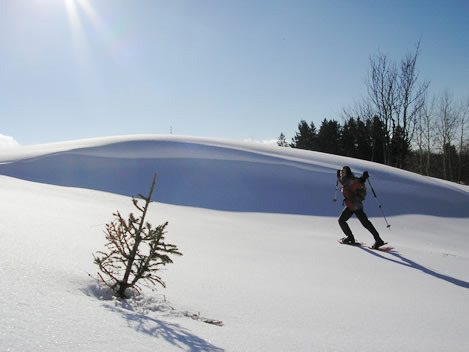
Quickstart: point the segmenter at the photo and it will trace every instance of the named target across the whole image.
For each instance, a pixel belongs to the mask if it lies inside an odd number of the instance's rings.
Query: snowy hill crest
[[[136,139],[121,137],[107,143],[106,139],[89,141],[87,147],[84,141],[75,142],[76,148],[70,142],[67,150],[61,152],[59,144],[53,151],[52,145],[45,148],[49,152],[36,157],[0,164],[0,174],[42,183],[92,189],[130,196],[137,195],[156,171],[159,176],[158,192],[155,199],[164,203],[220,210],[326,216],[337,216],[337,205],[330,202],[334,192],[336,170],[344,165],[349,165],[357,172],[368,170],[388,215],[417,214],[450,217],[469,217],[468,188],[454,187],[447,184],[373,163],[318,153],[271,147],[256,146],[244,143],[233,143],[177,137],[150,137]],[[379,216],[374,207],[370,207],[370,216]]]

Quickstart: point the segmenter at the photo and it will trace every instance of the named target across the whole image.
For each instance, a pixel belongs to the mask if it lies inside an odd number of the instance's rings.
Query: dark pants
[[[347,221],[351,218],[354,213],[361,223],[374,237],[375,241],[380,240],[379,234],[373,225],[369,220],[363,209],[359,209],[355,211],[353,211],[346,207],[343,211],[338,221],[340,226],[347,237],[352,237],[353,235],[351,230],[347,223]]]

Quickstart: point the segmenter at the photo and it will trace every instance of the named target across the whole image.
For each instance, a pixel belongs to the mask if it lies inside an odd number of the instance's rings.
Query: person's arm
[[[365,171],[361,177],[359,179],[361,183],[365,183],[368,178],[369,178],[369,174],[368,171]]]

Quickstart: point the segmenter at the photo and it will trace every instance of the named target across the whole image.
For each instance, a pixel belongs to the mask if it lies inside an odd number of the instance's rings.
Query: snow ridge
[[[323,216],[336,216],[338,206],[330,201],[335,191],[336,170],[346,164],[358,173],[368,170],[377,193],[388,215],[417,214],[450,217],[469,217],[469,188],[456,186],[378,164],[314,152],[309,152],[244,143],[224,142],[217,140],[164,136],[141,136],[137,137],[104,138],[38,147],[34,154],[30,149],[15,160],[4,161],[0,166],[1,174],[32,181],[57,185],[91,189],[131,196],[138,194],[155,172],[159,175],[155,200],[164,203],[227,211],[239,211]],[[381,216],[376,207],[370,206],[370,216]],[[367,203],[374,202],[370,194]],[[439,203],[438,209],[433,205]]]

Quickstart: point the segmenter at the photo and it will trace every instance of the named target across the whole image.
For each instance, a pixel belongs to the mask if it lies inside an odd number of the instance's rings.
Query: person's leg
[[[369,220],[363,209],[358,209],[355,213],[357,217],[361,223],[373,236],[376,242],[381,243],[383,242],[379,234],[373,225]]]
[[[351,217],[353,215],[353,211],[352,211],[346,207],[341,214],[338,220],[340,226],[342,230],[347,237],[349,239],[354,241],[354,238],[351,230],[347,223],[347,222]]]

